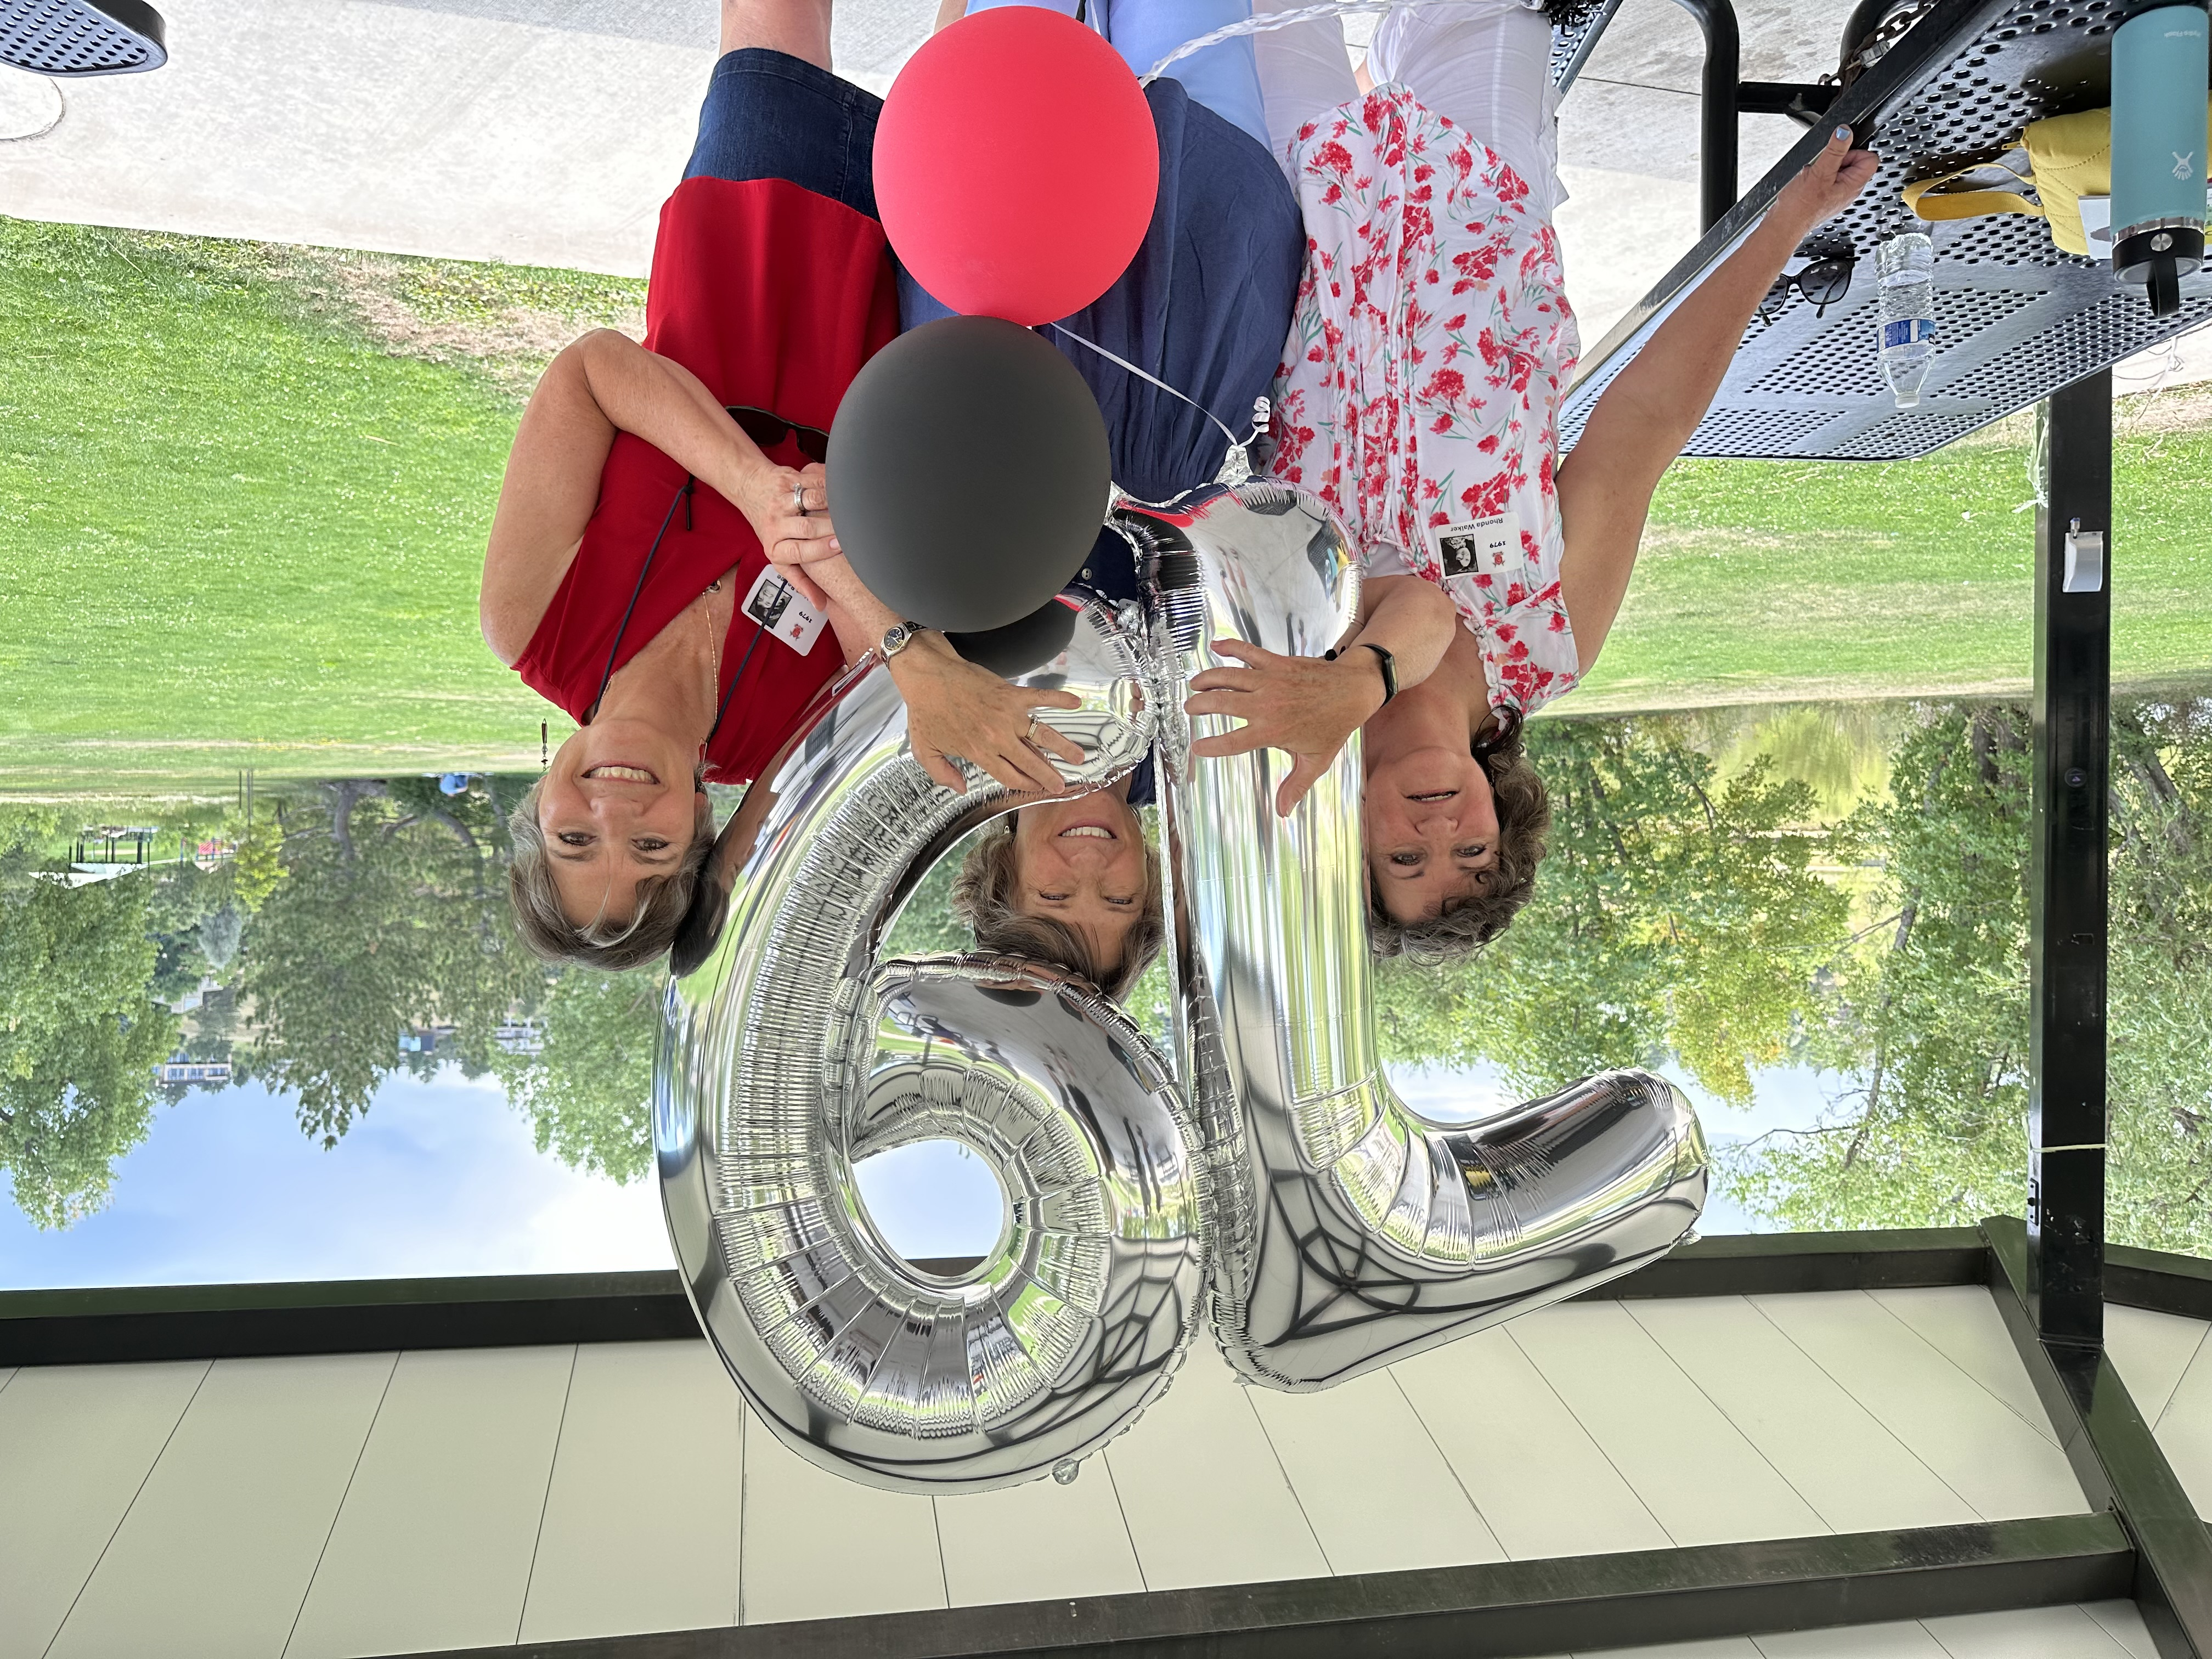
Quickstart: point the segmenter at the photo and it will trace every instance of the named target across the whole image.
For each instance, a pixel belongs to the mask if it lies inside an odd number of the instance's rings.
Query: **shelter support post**
[[[1984,1222],[1981,1231],[1990,1251],[1990,1292],[2089,1506],[2118,1517],[2134,1550],[2131,1591],[2161,1659],[2212,1659],[2212,1537],[2111,1360],[2100,1347],[2046,1341],[2037,1331],[2028,1296],[2033,1244],[2017,1218],[1998,1218]]]
[[[1700,231],[1711,230],[1738,200],[1738,91],[1741,67],[1740,29],[1731,0],[1677,0],[1699,23],[1705,46],[1700,103]]]
[[[2104,369],[2054,393],[2044,410],[2043,487],[2036,526],[2032,831],[2030,878],[2031,1107],[2027,1297],[2043,1342],[2091,1349],[2102,1346],[2106,1109],[2106,1079],[2110,659],[2109,536],[2112,495],[2112,378]]]

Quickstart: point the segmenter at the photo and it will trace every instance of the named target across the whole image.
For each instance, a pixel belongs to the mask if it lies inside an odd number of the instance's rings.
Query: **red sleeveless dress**
[[[734,180],[703,176],[684,179],[663,207],[651,270],[645,347],[683,364],[724,404],[767,409],[792,422],[828,430],[846,389],[864,362],[899,330],[893,264],[878,222],[855,209],[781,179]],[[684,506],[685,469],[633,434],[617,434],[602,473],[599,501],[575,557],[516,667],[525,682],[582,724],[610,669],[623,666],[715,579],[733,568],[740,603],[767,560],[757,538],[738,509],[702,483]],[[842,666],[836,633],[826,629],[803,658],[776,637],[755,638],[757,624],[738,611],[724,643],[721,692],[744,671],[708,751],[708,778],[723,783],[751,781],[784,745],[812,697]],[[805,464],[790,435],[767,452],[773,461],[796,468]],[[641,589],[638,580],[658,533],[661,538]]]

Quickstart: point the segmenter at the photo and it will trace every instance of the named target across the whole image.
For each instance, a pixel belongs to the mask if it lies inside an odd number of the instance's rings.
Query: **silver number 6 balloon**
[[[1629,1271],[1679,1243],[1702,1207],[1707,1162],[1694,1114],[1676,1089],[1646,1073],[1614,1072],[1462,1128],[1426,1123],[1394,1095],[1376,1056],[1359,839],[1357,739],[1287,822],[1269,810],[1279,756],[1191,761],[1182,690],[1221,636],[1312,654],[1338,640],[1358,610],[1358,568],[1326,509],[1283,489],[1249,483],[1115,514],[1149,572],[1144,611],[1082,598],[1073,639],[1024,681],[1078,692],[1085,706],[1051,718],[1086,750],[1070,782],[1103,787],[1158,746],[1180,967],[1173,1069],[1121,1012],[1084,984],[1032,963],[973,956],[884,959],[882,939],[914,884],[963,834],[1016,804],[991,781],[958,795],[932,783],[904,751],[904,712],[884,671],[866,664],[830,689],[764,787],[773,797],[751,840],[717,852],[701,933],[678,942],[653,1090],[654,1138],[670,1236],[702,1326],[757,1415],[784,1442],[824,1468],[896,1491],[979,1491],[1073,1469],[1164,1391],[1206,1305],[1221,1348],[1245,1376],[1279,1389],[1316,1389]],[[899,1257],[871,1224],[851,1170],[866,1156],[923,1138],[958,1140],[991,1165],[1010,1198],[995,1249],[957,1279],[936,1277]]]

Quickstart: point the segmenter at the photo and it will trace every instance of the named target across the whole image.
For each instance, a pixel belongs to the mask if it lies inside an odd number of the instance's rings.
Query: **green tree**
[[[515,938],[498,868],[480,833],[489,805],[366,780],[326,784],[315,799],[286,805],[286,875],[246,926],[240,947],[240,987],[253,1002],[246,1063],[273,1088],[295,1095],[301,1128],[329,1146],[343,1135],[401,1060],[398,1036],[408,1026],[441,1021],[458,1026],[462,1060],[479,1073],[488,1066],[492,1030],[518,1003],[534,999],[544,980]]]
[[[2002,705],[1929,708],[1893,756],[1892,799],[1869,816],[1869,839],[1886,852],[1882,924],[1844,963],[1834,1018],[1815,1034],[1817,1058],[1849,1078],[1850,1090],[1814,1133],[1779,1135],[1729,1157],[1730,1179],[1747,1206],[1792,1228],[1946,1225],[2022,1208],[2027,1164],[2029,722],[2024,708]],[[2112,730],[2107,1235],[2118,1241],[2201,1253],[2212,1249],[2212,1147],[2211,1000],[2204,988],[2212,972],[2212,702],[2119,705]]]
[[[1608,1066],[1654,1062],[1674,1053],[1705,1088],[1729,1101],[1749,1101],[1752,1068],[1779,1061],[1819,1002],[1819,972],[1848,933],[1849,899],[1811,869],[1816,858],[1838,853],[1838,835],[1814,824],[1814,795],[1803,782],[1777,781],[1766,758],[1754,759],[1723,784],[1680,720],[1650,718],[1546,723],[1531,734],[1530,751],[1553,795],[1553,834],[1534,896],[1510,930],[1469,965],[1447,971],[1390,963],[1378,978],[1378,1006],[1386,1055],[1401,1060],[1498,1061],[1516,1089],[1538,1094]]]
[[[2115,712],[2108,1072],[2112,1107],[2108,1231],[2115,1239],[2153,1248],[2212,1254],[2212,699],[2124,707]]]
[[[532,1118],[538,1152],[550,1152],[571,1167],[627,1184],[651,1170],[653,1156],[649,1102],[653,1065],[660,1035],[662,975],[656,969],[617,975],[571,969],[555,981],[544,1006],[543,1051],[534,1055],[497,1054],[492,1063],[512,1102]]]
[[[282,829],[276,822],[265,820],[239,834],[233,857],[227,866],[233,898],[248,915],[258,911],[286,874],[282,860]]]
[[[53,807],[11,804],[0,805],[0,898],[20,897],[29,891],[39,872],[62,867],[64,861],[54,850],[62,836],[61,813]]]
[[[1893,760],[1891,795],[1865,816],[1868,839],[1885,857],[1877,903],[1882,919],[1841,963],[1832,1018],[1811,1035],[1810,1057],[1850,1080],[1832,1120],[1810,1134],[1784,1135],[1732,1156],[1730,1168],[1741,1200],[1793,1228],[1951,1224],[2019,1206],[2024,1188],[2027,1039],[2025,873],[2029,787],[2027,713],[2014,704],[1931,708],[1902,741]]]
[[[16,1206],[41,1228],[64,1227],[105,1204],[114,1161],[148,1134],[155,1097],[151,1069],[171,1049],[175,1018],[148,995],[157,953],[147,930],[153,884],[135,875],[74,890],[38,880],[14,901],[0,902],[0,1165],[9,1171]]]

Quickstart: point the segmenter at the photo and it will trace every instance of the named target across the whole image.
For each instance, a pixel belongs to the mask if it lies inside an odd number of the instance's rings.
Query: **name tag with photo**
[[[1499,568],[1519,555],[1519,530],[1514,514],[1508,512],[1474,520],[1435,527],[1430,532],[1446,581]]]
[[[742,604],[743,612],[802,657],[809,653],[827,623],[826,613],[816,608],[770,564],[761,571]]]

